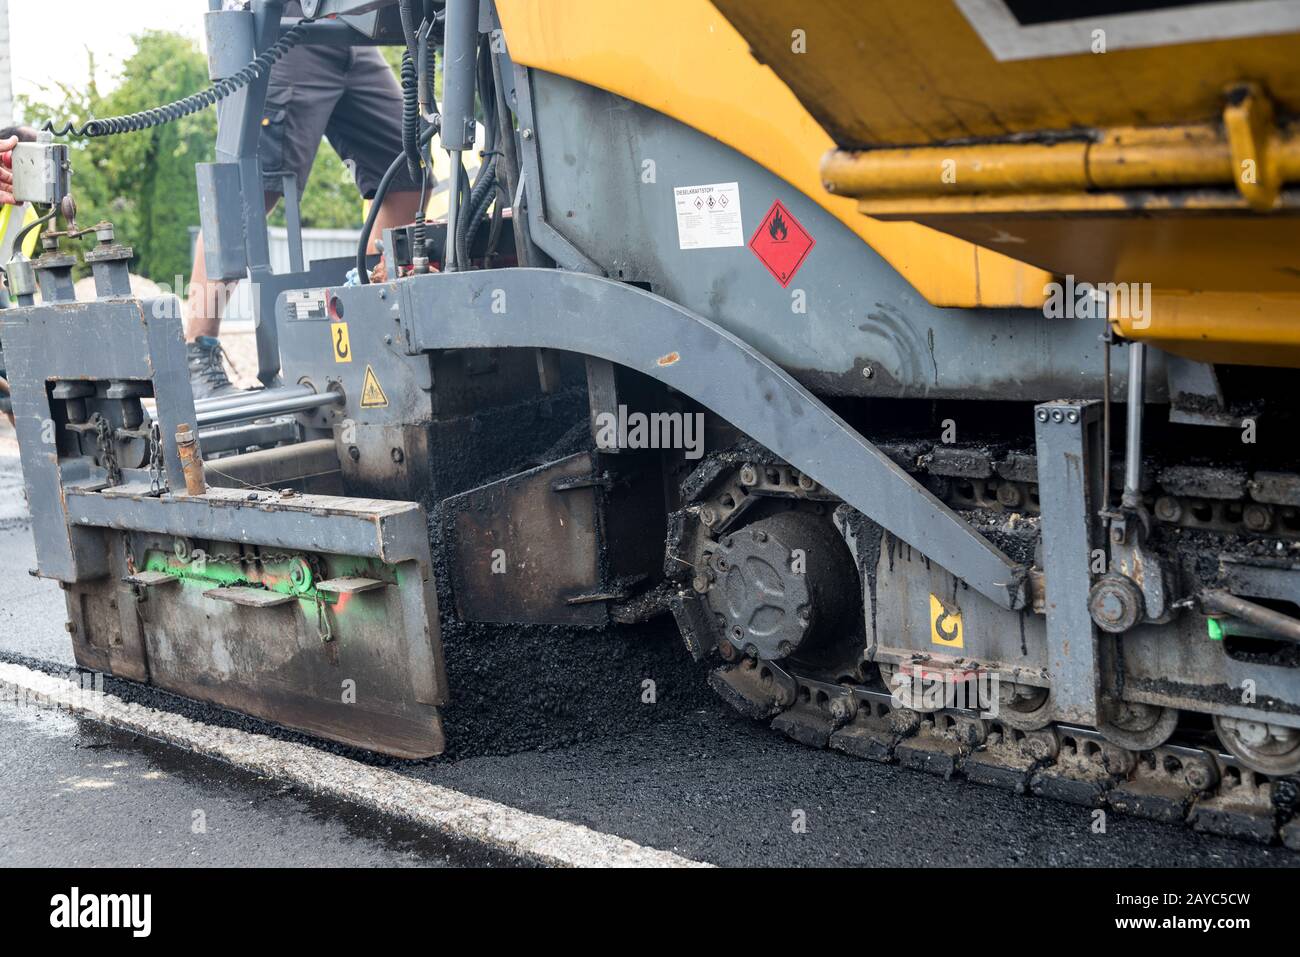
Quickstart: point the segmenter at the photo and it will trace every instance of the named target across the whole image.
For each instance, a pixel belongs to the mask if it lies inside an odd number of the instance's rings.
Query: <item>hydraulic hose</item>
[[[476,62],[477,85],[484,113],[485,147],[481,154],[482,160],[463,214],[457,220],[454,237],[457,264],[469,262],[474,237],[486,216],[487,208],[495,191],[498,157],[496,147],[498,132],[495,90],[490,65],[492,53],[485,37],[480,43]]]
[[[407,51],[414,59],[417,31],[413,0],[399,0],[399,14]]]
[[[366,284],[370,283],[366,260],[368,247],[380,209],[393,180],[407,160],[404,150],[393,161],[379,182],[359,238],[356,256],[356,265],[359,283]],[[438,130],[437,123],[431,125],[420,135],[420,147],[422,151]]]
[[[381,179],[373,199],[359,240],[356,257],[356,265],[358,273],[358,281],[362,284],[369,284],[369,275],[366,261],[369,242],[384,198],[392,181],[408,160],[404,151],[396,157]]]
[[[470,262],[470,255],[476,235],[487,218],[487,210],[495,195],[496,191],[498,157],[492,157],[487,164],[488,168],[486,173],[474,187],[471,193],[469,206],[470,214],[466,221],[466,229],[462,231],[459,239],[461,245],[458,249],[458,261],[466,263]]]
[[[58,211],[58,207],[52,207],[49,213],[42,216],[23,227],[16,237],[12,246],[13,250],[21,252],[23,248],[23,243],[28,233],[52,221]]]
[[[306,27],[314,21],[302,20],[287,32],[275,43],[238,72],[230,77],[217,81],[204,90],[166,105],[128,115],[91,120],[80,126],[65,121],[60,127],[51,119],[41,128],[58,136],[73,136],[91,138],[141,131],[165,125],[208,108],[244,88],[265,74],[290,50],[299,44],[306,36]]]
[[[417,35],[416,50],[415,54],[421,109],[427,117],[438,113],[438,106],[436,96],[436,40],[434,36],[435,22],[427,19],[422,25]]]
[[[497,253],[504,220],[504,210],[511,200],[511,195],[500,174],[498,172],[496,187],[498,196],[493,210],[484,259],[485,263],[490,263]]]

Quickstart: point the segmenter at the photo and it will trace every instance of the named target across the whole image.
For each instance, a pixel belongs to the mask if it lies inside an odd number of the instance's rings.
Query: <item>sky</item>
[[[9,0],[11,51],[15,95],[31,95],[55,79],[65,82],[84,82],[87,76],[87,49],[95,52],[97,79],[103,92],[113,88],[123,60],[133,49],[131,36],[146,29],[165,29],[186,35],[203,44],[203,15],[208,8],[207,0]]]

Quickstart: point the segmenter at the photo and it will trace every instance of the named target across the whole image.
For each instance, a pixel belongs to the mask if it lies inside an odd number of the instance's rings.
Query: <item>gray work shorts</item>
[[[283,174],[295,173],[300,194],[304,190],[322,137],[326,137],[354,176],[361,197],[371,200],[384,173],[402,149],[402,88],[378,49],[371,47],[298,46],[290,50],[271,70],[259,146],[266,193],[283,194]],[[420,184],[413,181],[403,163],[389,188],[393,192],[419,191]]]

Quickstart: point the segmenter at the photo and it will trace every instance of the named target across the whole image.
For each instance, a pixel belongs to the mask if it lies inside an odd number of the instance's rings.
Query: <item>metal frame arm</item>
[[[652,377],[701,403],[844,499],[850,505],[963,580],[1001,607],[1018,610],[1026,605],[1027,569],[1013,562],[771,360],[719,326],[667,300],[633,286],[600,277],[558,270],[518,268],[411,278],[397,283],[408,350],[412,353],[458,348],[549,347],[612,361]],[[392,286],[364,290],[379,305],[378,292]]]

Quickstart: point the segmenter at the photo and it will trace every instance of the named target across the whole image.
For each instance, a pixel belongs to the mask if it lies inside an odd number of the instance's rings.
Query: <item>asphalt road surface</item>
[[[586,689],[589,701],[557,708],[554,690],[529,699],[498,652],[516,648],[510,634],[493,641],[477,634],[486,667],[474,676],[475,688],[499,682],[494,723],[508,726],[516,713],[561,715],[552,722],[531,719],[501,736],[459,718],[470,740],[449,759],[401,763],[345,751],[253,720],[111,679],[106,689],[116,695],[209,722],[296,740],[448,788],[713,864],[772,866],[951,866],[955,865],[1170,866],[1299,865],[1300,856],[1279,847],[1265,848],[1111,814],[1105,834],[1093,833],[1088,810],[804,748],[734,714],[702,687],[703,675],[675,671],[655,703],[632,713],[624,696],[638,694],[645,672],[683,653],[666,627],[621,635],[595,634],[589,642],[643,642],[641,648],[609,647],[608,669]],[[62,713],[0,704],[0,864],[476,865],[509,863],[499,856],[448,842],[342,800],[320,799],[239,769]],[[61,592],[52,584],[23,574],[35,562],[9,433],[0,432],[0,549],[11,572],[0,608],[0,656],[49,671],[71,665]],[[474,647],[462,647],[449,664],[453,695]],[[616,720],[591,720],[613,698]],[[196,810],[207,829],[196,831]]]
[[[227,765],[55,711],[3,706],[0,715],[0,865],[13,866],[133,867],[138,866],[447,866],[508,863],[500,858],[443,842],[394,823],[373,812],[313,796]]]

